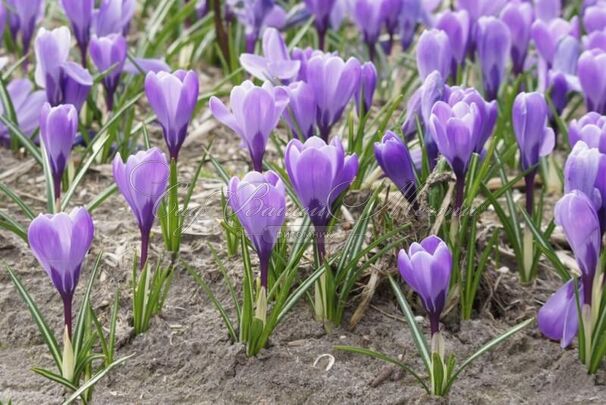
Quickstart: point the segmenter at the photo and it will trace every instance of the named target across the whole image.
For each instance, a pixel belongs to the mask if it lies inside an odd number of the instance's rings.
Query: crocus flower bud
[[[261,87],[255,86],[251,81],[246,81],[239,86],[234,87],[231,92],[230,99],[231,112],[219,98],[211,97],[209,104],[210,109],[215,118],[238,134],[250,153],[253,169],[258,172],[262,172],[263,168],[262,162],[268,140],[271,133],[277,126],[281,116],[288,104],[288,97],[285,91],[273,87],[268,81]]]
[[[422,7],[422,2],[419,0],[402,0],[402,8],[399,16],[400,34],[400,40],[403,50],[407,50],[412,44],[419,21],[423,12]]]
[[[81,53],[82,66],[86,66],[86,58],[88,46],[90,39],[90,30],[92,22],[94,4],[94,0],[61,0],[61,4],[66,15],[72,27],[78,45]]]
[[[595,5],[586,8],[583,17],[583,25],[587,33],[592,33],[598,31],[603,31],[606,26],[606,8],[602,5]]]
[[[449,38],[453,56],[453,61],[450,72],[452,77],[457,77],[457,66],[463,66],[468,49],[468,44],[470,32],[471,24],[468,12],[465,10],[460,10],[458,11],[447,11],[440,15],[436,23],[435,28],[442,30],[446,33]]]
[[[128,157],[127,161],[124,163],[119,153],[115,157],[113,163],[113,174],[116,185],[127,202],[138,224],[141,235],[141,246],[140,265],[142,269],[147,260],[149,237],[158,208],[166,190],[169,176],[169,167],[166,157],[159,149],[154,147],[146,151],[141,151]]]
[[[33,84],[27,79],[15,79],[8,84],[7,91],[12,103],[16,116],[18,125],[23,134],[27,136],[31,136],[39,126],[40,118],[40,111],[46,100],[46,96],[44,91],[33,91]],[[10,131],[0,122],[0,145],[10,146]],[[0,115],[4,113],[4,107],[0,102]]]
[[[540,331],[547,337],[554,340],[559,340],[562,348],[565,348],[571,344],[578,331],[578,313],[575,290],[575,280],[570,280],[556,291],[545,303],[538,312],[537,320]],[[582,296],[582,287],[578,294]]]
[[[402,9],[404,5],[404,0],[381,0],[381,11],[382,21],[389,36],[389,39],[385,47],[385,53],[390,54],[392,49],[393,41],[395,35],[399,27],[400,20],[400,16],[402,13]]]
[[[452,106],[447,103],[439,100],[434,106],[431,113],[429,129],[435,142],[441,154],[445,157],[459,180],[464,179],[467,169],[481,133],[481,121],[479,117],[478,109],[477,105],[473,103],[469,104],[463,101],[457,102]]]
[[[78,283],[82,265],[93,240],[94,232],[94,225],[91,217],[86,208],[74,208],[69,214],[64,213],[40,215],[33,220],[28,229],[28,241],[34,255],[49,277],[63,299],[64,307],[64,319],[70,338],[72,329],[72,301],[74,292]]]
[[[452,48],[448,36],[444,31],[435,29],[425,30],[421,35],[418,41],[416,52],[417,67],[422,81],[431,73],[435,70],[439,72],[442,78],[447,79],[450,74],[453,59]]]
[[[359,29],[364,34],[364,40],[368,48],[370,59],[373,60],[375,53],[375,47],[381,33],[381,27],[384,19],[382,12],[382,2],[375,0],[355,0],[353,8],[353,18]]]
[[[303,143],[297,139],[291,140],[285,150],[285,166],[294,189],[300,201],[307,212],[316,230],[316,237],[323,238],[325,230],[332,214],[332,206],[336,199],[350,186],[358,172],[358,159],[355,154],[346,156],[340,139],[336,138],[329,144],[318,137],[313,136]],[[324,258],[324,240],[317,241],[321,258]]]
[[[238,20],[238,22],[244,26],[246,37],[246,53],[253,53],[255,48],[256,42],[264,28],[272,27],[280,29],[286,24],[286,12],[272,0],[247,0],[245,1],[232,1],[229,8]]]
[[[291,60],[287,47],[279,31],[273,28],[267,28],[263,35],[263,56],[247,53],[241,55],[239,59],[242,66],[247,72],[259,79],[271,81],[277,80],[282,81],[289,81],[295,78],[299,73],[301,62],[297,60]]]
[[[511,50],[512,70],[515,75],[519,75],[524,71],[524,67],[528,51],[532,24],[534,18],[532,6],[530,3],[517,0],[509,2],[500,13],[501,20],[506,24],[509,29],[511,37]]]
[[[494,16],[498,15],[501,10],[507,2],[506,0],[457,0],[457,8],[459,9],[466,10],[469,14],[472,21],[477,21],[483,16]]]
[[[545,21],[551,21],[561,16],[561,0],[535,0],[535,12],[537,19]]]
[[[540,157],[550,154],[555,145],[555,136],[553,130],[547,125],[548,115],[548,108],[543,95],[537,92],[531,93],[520,93],[514,100],[512,116],[514,132],[520,149],[521,166],[524,171],[527,171],[538,164]]]
[[[361,66],[361,72],[359,84],[356,93],[356,108],[359,115],[367,114],[372,106],[374,95],[377,85],[377,78],[378,74],[373,62],[367,62]],[[359,109],[362,105],[363,110]]]
[[[229,204],[235,213],[258,254],[261,268],[261,286],[267,289],[269,264],[275,243],[285,219],[286,202],[284,185],[278,176],[271,170],[263,174],[252,170],[241,181],[237,176],[231,179],[229,185]]]
[[[48,102],[52,105],[57,105],[61,103],[62,99],[61,83],[62,67],[68,60],[71,43],[71,36],[68,27],[60,27],[51,31],[41,28],[38,32],[35,43],[35,50],[37,62],[35,72],[36,84],[46,90]]]
[[[446,302],[452,269],[452,255],[446,243],[436,236],[431,235],[419,243],[412,243],[407,254],[404,249],[400,250],[398,257],[398,265],[401,276],[410,287],[420,296],[430,321],[432,336],[439,332],[439,321]]]
[[[586,143],[582,141],[577,141],[566,161],[564,172],[564,185],[566,193],[576,190],[583,192],[593,203],[600,222],[601,235],[606,231],[606,154],[601,153],[598,149],[588,147]]]
[[[136,0],[102,0],[99,9],[94,11],[92,23],[93,32],[99,37],[103,37],[113,34],[127,35],[130,23],[136,8]]]
[[[327,141],[332,127],[341,117],[346,107],[353,97],[358,86],[361,73],[361,69],[360,62],[354,58],[350,58],[347,62],[337,56],[326,54],[312,57],[307,64],[307,82],[313,87],[317,105],[317,116],[316,121],[322,138]]]
[[[374,143],[374,151],[377,162],[385,174],[397,187],[409,202],[414,202],[416,191],[416,179],[413,162],[408,147],[395,133],[388,131],[383,137],[381,142]]]
[[[62,98],[63,104],[72,104],[79,111],[86,100],[93,85],[93,79],[88,70],[73,62],[65,62],[61,69],[61,80]]]
[[[577,142],[582,141],[586,143],[591,148],[595,148],[599,149],[601,153],[606,153],[606,116],[603,116],[595,112],[589,112],[577,120],[577,119],[572,120],[569,126],[568,132],[570,145],[574,146]]]
[[[314,15],[315,19],[315,24],[320,40],[319,48],[323,50],[324,48],[324,39],[328,28],[330,23],[330,16],[337,0],[305,0],[305,4],[308,10]]]
[[[78,127],[78,114],[73,105],[62,105],[55,107],[51,107],[47,102],[42,109],[40,117],[40,137],[45,149],[51,169],[54,182],[55,199],[59,199],[61,191],[61,179],[70,157],[72,148]]]
[[[601,252],[601,236],[600,223],[593,203],[582,191],[574,190],[562,197],[555,206],[555,216],[556,224],[562,227],[581,271],[581,279],[584,291],[584,299],[583,303],[591,305],[591,295],[594,276]]]
[[[578,75],[585,99],[586,104],[588,111],[595,111],[601,114],[606,114],[606,78],[603,74],[606,68],[606,52],[600,49],[594,49],[583,52],[580,57],[578,63]]]
[[[309,139],[313,134],[316,115],[316,104],[315,95],[312,87],[304,81],[300,81],[289,84],[291,85],[283,88],[288,95],[289,101],[289,106],[284,110],[283,117],[288,124],[295,136],[301,140]]]
[[[90,45],[90,54],[94,64],[101,73],[110,70],[103,79],[103,85],[105,90],[107,107],[109,110],[113,110],[113,104],[114,94],[119,83],[120,76],[123,70],[127,52],[127,46],[125,38],[120,34],[110,34],[109,36],[101,37],[93,36]]]
[[[149,102],[156,115],[159,122],[162,127],[165,141],[169,150],[170,158],[177,160],[179,152],[187,134],[187,128],[192,117],[196,106],[199,88],[199,83],[195,72],[178,70],[173,73],[160,72],[156,73],[150,72],[146,75],[145,84],[145,91]]]
[[[476,34],[476,49],[482,72],[485,93],[487,100],[492,100],[496,99],[501,83],[505,74],[505,69],[511,49],[511,35],[507,25],[495,17],[482,17],[478,20]]]
[[[552,65],[558,43],[565,37],[569,35],[574,37],[578,37],[578,25],[576,20],[574,19],[569,22],[563,19],[557,18],[548,22],[538,19],[532,24],[531,31],[531,37],[535,43],[537,51],[542,59],[546,62],[548,66]]]
[[[23,54],[27,54],[29,50],[38,19],[40,19],[44,12],[45,4],[45,0],[19,0],[11,2],[11,4],[18,22],[18,28],[21,34],[23,50]]]

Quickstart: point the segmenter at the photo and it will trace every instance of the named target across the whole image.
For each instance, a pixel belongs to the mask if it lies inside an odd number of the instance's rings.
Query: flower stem
[[[141,234],[141,244],[140,265],[140,269],[142,270],[147,262],[148,252],[150,234],[149,231],[142,231]]]
[[[64,324],[66,325],[69,338],[71,339],[72,335],[72,302],[73,294],[66,294],[62,296],[64,309]]]

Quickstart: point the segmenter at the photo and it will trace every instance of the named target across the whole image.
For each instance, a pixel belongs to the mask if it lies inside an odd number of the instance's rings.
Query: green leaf
[[[89,305],[93,286],[96,279],[102,257],[102,253],[99,253],[96,259],[90,275],[77,318],[73,334],[73,345],[74,351],[77,355],[80,350],[80,345],[84,336],[86,323],[85,320]]]
[[[431,372],[431,358],[428,344],[426,339],[415,320],[415,317],[405,297],[397,283],[390,274],[388,278],[401,309],[405,316],[411,331],[414,342],[428,372]]]
[[[35,215],[26,203],[18,196],[5,184],[0,182],[0,191],[1,191],[21,208],[22,212],[31,220],[35,219]]]
[[[62,355],[54,335],[48,326],[43,316],[40,312],[37,306],[15,273],[7,266],[7,270],[12,281],[22,298],[25,302],[51,354],[59,370],[62,370]]]
[[[29,243],[26,229],[14,219],[4,212],[0,211],[0,228],[3,228],[12,233],[13,233],[19,237],[27,244]]]
[[[90,214],[97,208],[101,205],[118,190],[117,186],[118,185],[114,183],[106,188],[106,189],[99,194],[90,202],[89,202],[86,207]]]
[[[468,366],[479,357],[483,354],[491,350],[527,326],[534,321],[534,318],[530,318],[513,327],[503,334],[493,339],[483,346],[471,356],[463,362],[459,368],[450,378],[447,384],[447,390],[450,388],[460,373]]]
[[[429,395],[431,391],[423,379],[408,365],[394,358],[388,356],[382,353],[367,349],[357,347],[349,346],[343,346],[339,345],[334,347],[333,349],[347,352],[364,355],[370,357],[381,360],[385,362],[393,364],[401,368],[412,375],[423,387]]]
[[[32,368],[32,371],[46,378],[63,386],[72,391],[76,391],[77,387],[73,383],[59,375],[52,372],[48,370],[40,368]]]

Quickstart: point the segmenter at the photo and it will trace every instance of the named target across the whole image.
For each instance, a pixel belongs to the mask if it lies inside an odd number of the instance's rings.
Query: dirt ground
[[[366,314],[353,332],[346,327],[357,302],[354,298],[343,325],[327,334],[313,318],[309,306],[302,301],[277,329],[268,348],[256,358],[247,359],[242,346],[231,344],[221,319],[207,297],[183,269],[177,271],[165,309],[145,334],[133,338],[130,322],[130,264],[139,241],[135,222],[121,196],[115,195],[93,213],[96,235],[78,293],[88,276],[92,259],[103,251],[102,270],[92,297],[95,308],[105,321],[116,289],[121,289],[118,336],[118,356],[136,354],[127,363],[119,367],[97,385],[93,402],[99,404],[328,404],[380,404],[421,403],[484,404],[537,404],[606,403],[606,376],[602,370],[597,376],[588,376],[578,361],[575,349],[561,350],[558,343],[547,341],[532,325],[475,363],[461,375],[447,398],[440,400],[427,396],[411,377],[372,359],[334,351],[333,347],[338,344],[362,346],[381,351],[420,367],[411,336],[386,282],[379,288]],[[21,240],[4,232],[0,232],[0,400],[21,404],[59,404],[63,397],[63,390],[32,372],[31,367],[51,365],[51,359],[25,305],[10,281],[4,265],[11,266],[21,278],[56,332],[61,331],[61,302],[50,281]],[[560,285],[552,272],[542,271],[534,286],[522,286],[511,271],[491,269],[482,284],[474,320],[460,324],[447,315],[443,328],[449,352],[455,352],[460,362],[487,341],[520,321],[534,316],[541,303]],[[183,259],[203,274],[224,303],[229,299],[210,253],[209,243],[221,252],[223,244],[217,221],[221,218],[217,191],[222,187],[210,164],[205,167],[192,201],[199,210],[184,238]],[[182,155],[183,178],[190,177],[202,155],[202,147],[214,138],[213,148],[232,173],[242,174],[246,168],[246,161],[234,135],[206,121],[192,133]],[[0,160],[5,168],[0,178],[42,211],[43,205],[43,175],[30,161],[0,149]],[[85,203],[112,182],[110,165],[95,166],[77,197],[77,202]],[[234,276],[238,277],[241,266],[237,259],[223,257]],[[161,237],[157,233],[153,238],[152,258],[161,252]],[[326,371],[327,354],[334,356],[334,365]],[[14,212],[15,208],[0,198],[4,209]]]

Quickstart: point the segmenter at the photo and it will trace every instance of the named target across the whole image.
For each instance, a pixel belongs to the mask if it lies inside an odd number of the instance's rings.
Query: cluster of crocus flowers
[[[74,373],[73,362],[68,361],[74,357],[71,343],[72,335],[72,312],[73,296],[78,283],[84,260],[93,240],[94,232],[94,226],[91,216],[85,208],[76,208],[68,214],[64,213],[40,215],[33,220],[28,229],[28,241],[35,257],[46,272],[63,300],[64,314],[64,352],[63,377],[70,381]]]
[[[12,37],[16,40],[19,33],[21,38],[22,50],[24,55],[28,53],[38,20],[42,17],[46,4],[45,0],[7,0],[5,6],[3,6],[5,17],[8,21],[9,27]]]
[[[537,92],[532,93],[519,93],[514,100],[512,115],[513,127],[520,153],[520,166],[525,173],[526,203],[526,211],[531,218],[534,211],[534,184],[540,158],[546,156],[551,153],[555,145],[555,135],[553,131],[548,125],[548,107],[543,95]],[[526,226],[524,236],[524,259],[522,277],[527,282],[530,275],[533,259],[533,237],[530,228]]]
[[[432,361],[439,361],[445,371],[446,358],[444,351],[444,341],[440,331],[439,321],[447,300],[453,263],[452,254],[446,243],[436,236],[432,235],[417,243],[412,243],[407,253],[403,248],[399,253],[398,258],[399,272],[404,280],[420,297],[430,322]],[[432,393],[437,394],[441,393],[445,387],[435,386],[436,382],[432,377]]]
[[[165,155],[157,148],[152,148],[147,151],[141,151],[131,156],[124,163],[119,153],[115,157],[113,163],[113,175],[118,188],[129,206],[138,224],[141,236],[140,269],[144,267],[147,261],[150,234],[158,209],[166,191],[169,174],[169,166]]]

